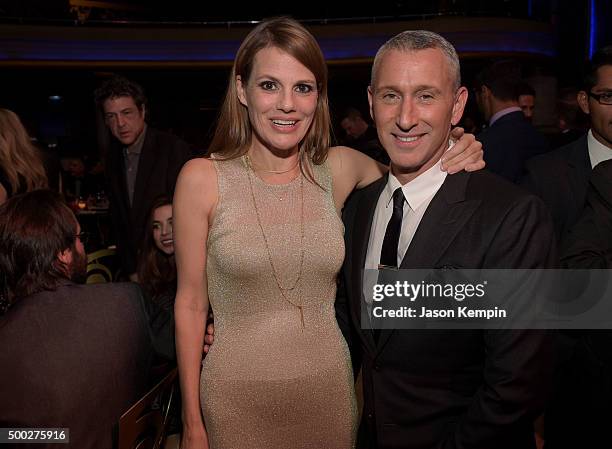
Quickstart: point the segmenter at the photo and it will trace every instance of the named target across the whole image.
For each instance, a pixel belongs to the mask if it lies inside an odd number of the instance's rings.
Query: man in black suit
[[[74,281],[83,278],[86,268],[86,260],[80,227],[74,215],[55,193],[48,191],[35,191],[14,197],[0,208],[0,271],[3,283],[1,293],[4,313],[0,318],[0,330],[2,378],[0,385],[0,427],[16,427],[69,428],[69,447],[81,449],[112,449],[113,433],[120,417],[145,391],[152,352],[151,339],[139,288],[133,284],[78,285]],[[20,445],[20,447],[57,447],[51,444]]]
[[[608,160],[598,164],[593,170],[590,180],[585,207],[578,221],[564,237],[562,249],[562,263],[569,268],[612,269],[612,160]]]
[[[137,84],[124,78],[116,76],[104,83],[95,93],[96,102],[103,112],[105,121],[114,139],[107,154],[106,167],[107,182],[110,190],[111,218],[116,239],[119,257],[124,274],[134,280],[137,266],[137,253],[145,235],[146,218],[153,201],[160,196],[173,196],[177,176],[184,163],[194,156],[193,150],[187,143],[172,135],[155,129],[145,123],[146,107],[146,99],[142,88]]]
[[[546,139],[531,124],[525,117],[519,105],[518,98],[522,81],[521,80],[518,66],[513,61],[501,61],[490,65],[477,76],[476,98],[480,109],[489,126],[475,137],[483,144],[484,157],[488,170],[505,178],[512,182],[519,182],[523,174],[525,161],[534,156],[545,152],[549,149]]]
[[[455,49],[439,35],[426,31],[406,31],[388,41],[376,54],[368,91],[371,110],[382,143],[391,158],[390,174],[354,194],[342,213],[346,229],[346,255],[336,307],[339,324],[348,342],[355,368],[362,368],[364,399],[363,417],[358,436],[358,448],[412,448],[513,449],[534,447],[533,420],[543,406],[549,366],[548,338],[544,332],[521,330],[401,330],[383,329],[378,332],[362,328],[361,317],[363,268],[378,268],[379,264],[404,268],[537,268],[550,266],[554,256],[554,241],[551,223],[543,204],[506,181],[484,171],[448,175],[440,169],[440,159],[448,147],[450,128],[460,120],[468,94],[460,84],[459,62]]]
[[[589,114],[591,127],[586,136],[556,150],[529,160],[526,165],[526,175],[522,182],[524,187],[542,198],[549,208],[553,217],[557,238],[560,239],[578,220],[584,207],[589,178],[593,167],[605,160],[612,159],[612,46],[607,46],[595,53],[585,73],[582,90],[578,92],[578,102],[584,113]]]
[[[565,449],[601,447],[602,442],[609,440],[609,425],[612,420],[612,330],[607,329],[578,330],[560,335],[558,352],[560,357],[554,393],[545,414],[545,425],[546,449]],[[592,171],[586,197],[586,203],[579,219],[562,238],[561,261],[564,268],[577,269],[612,269],[612,159],[597,164]]]
[[[585,268],[584,263],[595,263],[587,257],[581,262],[577,261],[583,256],[575,248],[585,243],[576,239],[577,234],[587,237],[584,231],[577,230],[568,233],[586,212],[584,208],[593,167],[612,158],[612,46],[607,46],[596,52],[585,70],[582,89],[577,96],[579,106],[590,118],[590,129],[586,135],[571,143],[549,153],[533,158],[527,162],[523,186],[543,199],[552,214],[558,241],[565,240],[565,257],[564,266],[572,268]],[[556,339],[556,361],[557,365],[553,393],[545,414],[546,448],[553,449],[583,447],[594,447],[588,442],[597,440],[592,438],[606,430],[601,428],[601,416],[593,420],[595,408],[588,398],[605,398],[610,390],[611,378],[602,375],[603,367],[612,365],[598,355],[602,346],[601,341],[607,342],[607,337],[599,331],[585,330],[559,332]],[[584,223],[577,225],[584,229]]]

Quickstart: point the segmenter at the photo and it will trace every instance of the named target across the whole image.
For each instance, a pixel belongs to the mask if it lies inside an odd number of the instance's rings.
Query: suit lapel
[[[117,200],[121,202],[120,208],[125,215],[129,216],[130,207],[129,202],[126,176],[125,171],[125,165],[123,155],[123,148],[118,143],[112,142],[108,155],[109,167],[107,167],[107,176],[112,173],[114,176],[109,176],[109,184],[113,184],[113,189],[116,193]]]
[[[362,306],[365,306],[362,283],[363,283],[363,272],[375,209],[380,195],[387,183],[388,176],[386,175],[367,188],[357,206],[352,235],[352,249],[351,273],[353,297],[357,300],[351,301],[351,311],[353,315],[354,322],[360,324],[362,316],[361,311]],[[375,345],[371,330],[363,329],[359,334],[368,348],[374,353]]]
[[[458,233],[473,214],[481,201],[465,199],[467,186],[470,176],[466,171],[453,175],[448,175],[445,181],[431,202],[420,223],[400,266],[401,269],[428,268],[434,268],[439,260]]]
[[[419,225],[400,266],[401,269],[408,269],[437,268],[438,262],[457,235],[481,203],[477,200],[466,200],[466,191],[468,182],[471,175],[465,171],[448,176],[430,203]],[[377,347],[379,353],[383,348],[393,332],[393,329],[386,329],[381,331]]]
[[[583,208],[583,203],[588,185],[588,182],[592,169],[588,151],[587,137],[584,136],[573,144],[568,156],[568,166],[569,168],[568,179],[570,191],[574,197],[574,203],[579,210]]]
[[[132,215],[136,223],[140,222],[137,218],[148,212],[143,210],[145,194],[147,189],[147,185],[151,176],[157,158],[155,140],[155,136],[147,126],[146,133],[141,152],[135,184],[133,201],[132,206]],[[158,182],[163,182],[163,180],[158,180]]]

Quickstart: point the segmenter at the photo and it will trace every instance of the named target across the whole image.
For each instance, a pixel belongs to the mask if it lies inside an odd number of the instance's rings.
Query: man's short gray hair
[[[371,73],[371,81],[370,85],[374,88],[376,74],[383,57],[387,51],[394,50],[405,52],[416,51],[428,49],[440,49],[447,58],[451,72],[451,77],[454,81],[454,91],[460,87],[461,83],[460,67],[459,58],[453,45],[440,35],[431,31],[421,30],[409,30],[400,33],[388,40],[378,51],[375,57]]]

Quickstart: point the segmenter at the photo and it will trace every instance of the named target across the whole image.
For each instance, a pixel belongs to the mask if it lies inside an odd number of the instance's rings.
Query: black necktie
[[[403,214],[404,197],[402,189],[401,187],[395,190],[393,194],[393,212],[387,226],[383,242],[380,260],[380,264],[386,266],[397,267],[397,257],[398,247],[401,230]]]

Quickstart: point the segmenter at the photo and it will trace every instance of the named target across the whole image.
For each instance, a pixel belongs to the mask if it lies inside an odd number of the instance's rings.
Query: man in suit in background
[[[387,166],[389,162],[388,156],[379,142],[377,133],[375,128],[365,121],[360,111],[352,107],[345,110],[341,120],[340,124],[346,134],[344,144],[363,153]]]
[[[146,98],[140,85],[124,78],[115,76],[103,84],[95,93],[96,103],[103,113],[105,121],[114,139],[107,154],[106,171],[111,206],[111,218],[115,235],[119,257],[124,274],[134,281],[137,267],[137,254],[145,234],[146,218],[153,200],[160,196],[173,196],[177,176],[184,163],[195,155],[190,145],[173,135],[154,129],[146,124]]]
[[[556,150],[529,160],[526,165],[526,175],[522,182],[524,187],[542,198],[549,208],[553,217],[557,238],[561,239],[568,229],[576,223],[580,216],[584,207],[589,178],[593,167],[602,161],[612,159],[612,46],[607,46],[595,53],[585,72],[582,90],[578,92],[578,102],[583,112],[590,115],[590,129],[586,136]]]
[[[536,93],[532,86],[525,82],[520,82],[518,90],[518,105],[521,109],[526,119],[531,123],[533,122],[533,117],[535,108],[536,100]]]
[[[544,416],[546,449],[565,449],[601,447],[602,441],[609,440],[609,425],[612,419],[612,329],[587,329],[566,332],[558,336],[559,367],[553,394]],[[576,223],[563,236],[561,248],[561,260],[563,267],[571,269],[612,269],[612,159],[598,163],[592,170],[584,208]]]
[[[13,197],[0,208],[0,244],[1,302],[0,329],[2,380],[0,387],[0,427],[27,428],[69,428],[69,448],[88,449],[110,449],[114,447],[113,433],[120,417],[142,394],[147,386],[147,379],[152,352],[151,339],[140,291],[135,284],[78,285],[74,282],[84,277],[87,263],[80,227],[74,215],[54,192],[40,190]],[[19,447],[45,448],[58,446],[57,444],[20,444]]]
[[[562,263],[569,268],[612,269],[612,159],[600,163],[593,169],[590,179],[589,188],[587,193],[586,204],[579,220],[564,237],[562,249]]]
[[[355,368],[363,368],[364,409],[358,437],[358,448],[471,449],[522,449],[534,447],[533,420],[543,407],[550,365],[548,338],[544,332],[523,330],[374,330],[361,328],[361,307],[365,307],[362,288],[363,269],[376,269],[381,265],[410,269],[444,267],[467,268],[537,268],[550,266],[554,257],[553,226],[541,201],[502,179],[485,171],[449,175],[440,169],[440,159],[449,146],[450,128],[460,120],[467,98],[467,90],[460,86],[459,62],[455,49],[439,35],[426,31],[406,31],[388,41],[377,53],[372,70],[371,84],[368,90],[371,112],[381,141],[391,158],[390,173],[371,185],[354,193],[344,210],[346,254],[336,306],[338,322],[348,342]]]
[[[519,68],[513,61],[498,61],[485,69],[477,76],[476,95],[477,103],[488,125],[476,138],[483,144],[484,157],[488,170],[505,178],[512,182],[519,182],[523,174],[525,161],[533,156],[546,152],[548,148],[548,143],[542,134],[537,131],[525,117],[519,105],[518,98],[522,81]]]
[[[565,240],[565,257],[564,266],[571,268],[584,268],[584,263],[595,263],[577,252],[577,247],[587,242],[576,240],[579,235],[585,236],[583,223],[571,234],[567,234],[584,214],[589,182],[594,167],[606,160],[612,159],[612,45],[601,49],[594,54],[584,73],[583,85],[577,96],[579,107],[590,117],[590,129],[586,135],[554,151],[534,158],[527,162],[523,186],[543,199],[552,214],[558,241]],[[596,403],[607,396],[610,389],[610,378],[602,375],[604,367],[612,367],[609,361],[599,355],[604,353],[599,349],[609,342],[605,332],[589,330],[561,331],[556,336],[555,352],[557,365],[553,393],[545,414],[546,449],[594,447],[591,443],[597,441],[596,436],[608,429],[595,428],[602,419],[610,418],[610,412],[598,417],[594,415],[601,411],[589,398],[596,398]]]
[[[559,90],[556,106],[558,132],[548,136],[551,150],[555,150],[573,142],[586,134],[589,128],[589,116],[583,112],[578,103],[577,97],[579,89],[575,87],[564,87]]]

